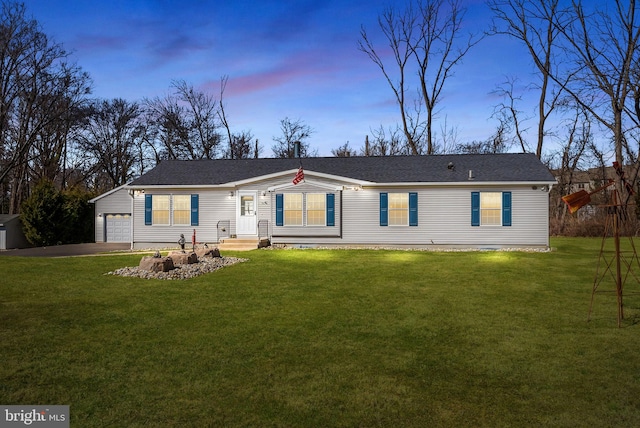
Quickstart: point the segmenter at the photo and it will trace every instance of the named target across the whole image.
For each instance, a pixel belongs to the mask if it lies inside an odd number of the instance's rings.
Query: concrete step
[[[219,242],[218,247],[220,251],[246,251],[253,250],[259,248],[260,240],[257,238],[225,238]]]

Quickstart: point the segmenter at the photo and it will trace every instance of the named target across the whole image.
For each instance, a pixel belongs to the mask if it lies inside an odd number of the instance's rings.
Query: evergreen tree
[[[21,208],[21,216],[25,235],[27,239],[32,245],[39,246],[44,246],[51,245],[61,242],[62,234],[62,226],[64,223],[64,202],[63,197],[51,181],[45,179],[39,182],[35,187],[30,197],[26,199]]]

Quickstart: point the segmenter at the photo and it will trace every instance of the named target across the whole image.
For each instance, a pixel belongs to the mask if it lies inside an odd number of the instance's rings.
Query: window
[[[254,197],[251,195],[244,195],[242,196],[241,197],[240,204],[241,216],[251,216],[255,215],[254,201]]]
[[[408,225],[408,193],[390,193],[388,196],[388,224],[391,226],[404,226]]]
[[[144,203],[145,205],[145,225],[185,225],[198,226],[199,222],[199,194],[185,195],[158,195],[146,194]]]
[[[408,193],[380,193],[380,226],[418,226],[418,194],[413,191]]]
[[[306,201],[307,223],[308,226],[324,226],[326,223],[326,213],[325,202],[326,194],[306,194]]]
[[[482,192],[480,195],[480,209],[481,225],[493,225],[500,226],[502,221],[502,207],[501,198],[502,194],[499,192]]]
[[[296,193],[294,194],[275,194],[276,209],[275,212],[276,222],[276,226],[335,226],[336,215],[335,208],[335,193]]]
[[[173,195],[173,225],[191,225],[191,195]]]
[[[471,203],[472,207],[471,220],[472,226],[511,226],[511,192],[472,192],[471,197]]]
[[[170,199],[170,195],[154,195],[152,202],[152,224],[165,225],[169,225],[170,223],[169,213]]]
[[[299,194],[284,194],[284,225],[289,226],[299,226],[303,225],[303,221],[302,196],[304,195],[297,193]]]

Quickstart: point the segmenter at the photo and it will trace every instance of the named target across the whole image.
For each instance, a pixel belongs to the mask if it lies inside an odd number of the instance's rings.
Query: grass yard
[[[585,426],[640,426],[640,296],[627,295],[623,328],[617,327],[615,294],[597,293],[591,322],[586,322],[600,243],[599,239],[552,239],[555,251],[546,253],[502,252],[466,252],[444,253],[373,250],[323,250],[259,251],[232,253],[251,260],[187,281],[156,281],[103,275],[117,268],[136,265],[141,256],[127,255],[57,259],[3,257],[0,284],[0,404],[69,404],[72,427],[320,427]],[[640,286],[629,279],[627,291],[640,291]],[[613,280],[605,280],[599,288],[613,290]]]

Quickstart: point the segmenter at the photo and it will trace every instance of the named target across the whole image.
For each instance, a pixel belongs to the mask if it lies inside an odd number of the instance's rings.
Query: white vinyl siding
[[[379,192],[399,193],[397,189],[365,189],[361,191],[343,191],[342,214],[343,239],[339,243],[346,245],[404,245],[427,246],[489,247],[519,246],[548,246],[548,193],[533,189],[529,186],[500,187],[500,191],[510,191],[513,197],[512,210],[512,227],[492,227],[484,228],[472,227],[470,222],[471,202],[469,187],[432,186],[419,189],[411,188],[418,193],[418,226],[414,228],[380,227],[379,204]],[[487,188],[478,190],[494,192],[498,189]]]
[[[133,231],[134,248],[148,248],[175,245],[182,233],[189,242],[195,228],[197,242],[212,244],[217,243],[217,226],[220,221],[228,222],[229,226],[226,230],[228,235],[235,234],[236,214],[236,197],[229,196],[229,190],[217,191],[198,189],[180,189],[179,193],[184,195],[199,194],[199,219],[198,226],[184,225],[174,225],[163,227],[153,227],[145,226],[144,216],[145,208],[145,193],[134,196],[134,208]],[[172,193],[177,194],[177,190],[153,190],[153,196],[163,194],[168,196]],[[150,195],[151,190],[145,192]]]
[[[131,214],[132,204],[132,199],[127,189],[121,186],[121,188],[95,201],[95,242],[106,242],[107,240],[106,219],[108,214]]]

